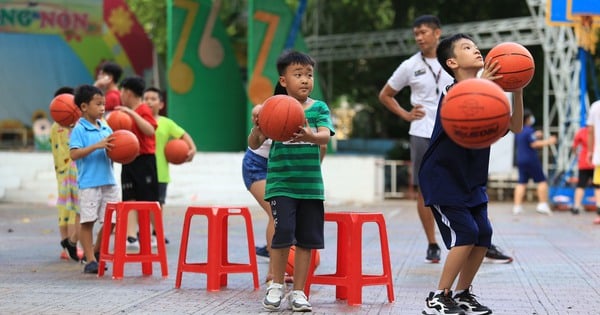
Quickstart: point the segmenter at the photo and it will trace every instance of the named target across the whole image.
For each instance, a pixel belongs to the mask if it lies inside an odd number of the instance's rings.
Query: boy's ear
[[[453,70],[459,67],[455,59],[453,58],[448,58],[446,61],[446,65],[451,69]]]
[[[283,76],[279,76],[279,82],[281,86],[285,88],[287,84],[286,83],[285,77]]]

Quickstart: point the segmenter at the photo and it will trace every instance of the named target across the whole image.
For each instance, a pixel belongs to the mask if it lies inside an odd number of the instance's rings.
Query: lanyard
[[[421,58],[422,60],[427,66],[431,72],[435,80],[436,86],[436,95],[439,95],[439,90],[438,83],[441,76],[441,67],[438,71],[437,76],[435,73],[432,68],[430,64],[428,63],[427,62],[422,53],[421,54]]]

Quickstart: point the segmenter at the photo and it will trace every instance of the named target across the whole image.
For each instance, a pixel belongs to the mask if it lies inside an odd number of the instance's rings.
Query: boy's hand
[[[97,143],[96,142],[96,146],[98,149],[102,149],[103,148],[108,150],[109,152],[114,146],[115,145],[111,142],[114,140],[114,136],[112,135],[109,136],[101,140]]]
[[[496,74],[499,70],[501,66],[498,64],[498,60],[496,60],[490,63],[484,63],[484,67],[482,72],[481,74],[481,78],[491,80],[493,81],[499,79],[503,77],[502,75],[496,75]]]
[[[313,136],[313,132],[309,125],[307,118],[305,121],[305,125],[303,126],[299,126],[299,130],[295,133],[293,135],[292,139],[290,139],[290,142],[312,142]]]

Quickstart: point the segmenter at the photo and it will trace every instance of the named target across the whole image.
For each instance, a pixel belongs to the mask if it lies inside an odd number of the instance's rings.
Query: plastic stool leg
[[[150,209],[140,207],[140,209],[132,210],[133,211],[137,211],[138,215],[138,229],[139,233],[140,255],[151,255],[150,232],[150,220],[149,215]],[[152,275],[152,262],[148,260],[141,261],[143,275]]]
[[[124,272],[124,263],[126,252],[127,227],[128,219],[128,215],[129,211],[123,208],[123,204],[119,203],[116,207],[117,207],[117,222],[115,232],[114,244],[113,265],[113,279],[122,279]]]
[[[154,216],[154,222],[156,234],[157,244],[157,253],[160,259],[161,273],[164,278],[168,277],[168,268],[166,247],[165,245],[164,236],[163,223],[161,211],[159,205],[154,211],[155,215]]]
[[[382,251],[382,259],[383,269],[384,275],[386,275],[388,280],[386,285],[387,289],[388,300],[390,303],[394,301],[393,283],[392,276],[391,264],[390,260],[389,245],[387,235],[387,231],[385,222],[383,218],[377,222],[379,226],[380,240],[381,247]]]
[[[185,215],[182,232],[178,263],[178,267],[176,275],[175,288],[180,288],[181,284],[183,270],[182,266],[186,264],[188,243],[189,237],[190,224],[193,214],[188,210]]]

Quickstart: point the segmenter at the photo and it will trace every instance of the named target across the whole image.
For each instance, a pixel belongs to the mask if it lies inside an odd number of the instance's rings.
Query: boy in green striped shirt
[[[286,90],[288,95],[297,99],[304,107],[306,122],[290,140],[283,142],[273,141],[269,155],[267,173],[265,199],[270,203],[275,222],[275,231],[271,247],[270,257],[273,267],[273,282],[267,289],[266,295],[262,303],[264,308],[271,310],[279,310],[284,294],[284,277],[290,246],[296,245],[293,291],[289,295],[289,306],[294,311],[311,311],[312,307],[303,291],[309,269],[311,250],[324,248],[323,232],[324,224],[324,188],[320,164],[320,145],[326,145],[335,132],[331,121],[329,109],[325,102],[309,98],[314,82],[313,77],[315,62],[311,57],[301,52],[289,51],[281,55],[276,64],[280,76],[278,81]],[[267,138],[261,135],[258,147]],[[255,126],[256,132],[260,132],[259,126]]]

